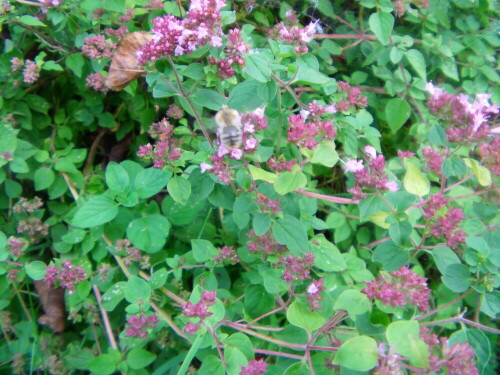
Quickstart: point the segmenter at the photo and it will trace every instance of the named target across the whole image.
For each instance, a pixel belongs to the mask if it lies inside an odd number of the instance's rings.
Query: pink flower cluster
[[[471,375],[478,375],[479,373],[476,367],[475,360],[475,353],[471,346],[466,342],[462,343],[456,343],[450,349],[449,339],[444,337],[439,337],[435,334],[431,333],[427,327],[420,327],[420,337],[434,352],[430,352],[429,371],[435,373],[440,373],[443,367],[449,375],[460,375],[464,374]]]
[[[82,51],[87,57],[96,59],[107,58],[113,58],[113,53],[117,46],[114,42],[106,42],[105,35],[94,35],[86,38],[82,47]]]
[[[50,286],[61,287],[68,290],[69,294],[73,293],[75,288],[75,284],[79,283],[85,280],[87,276],[86,272],[83,269],[80,265],[74,266],[71,261],[63,261],[59,265],[51,266],[47,266],[44,281]]]
[[[295,52],[299,54],[307,53],[308,49],[306,44],[310,42],[313,38],[313,35],[316,29],[317,23],[310,23],[304,28],[300,28],[297,26],[288,26],[281,22],[274,27],[271,31],[271,37],[274,39],[278,39],[288,44],[294,45]]]
[[[283,155],[282,154],[278,160],[277,160],[275,156],[271,157],[267,162],[268,165],[271,170],[279,172],[285,171],[292,171],[293,167],[296,163],[296,160],[292,160],[288,161],[285,160]]]
[[[275,200],[273,200],[266,196],[262,194],[258,193],[257,195],[257,199],[255,201],[260,207],[260,211],[263,213],[272,213],[273,215],[277,215],[279,211],[283,210],[282,209],[279,205],[280,201],[279,199]]]
[[[440,152],[436,150],[431,147],[423,147],[422,152],[423,156],[428,165],[429,169],[434,172],[439,176],[442,176],[442,171],[441,173],[442,165],[444,160],[444,156],[439,153]]]
[[[415,5],[420,8],[428,9],[430,2],[429,0],[396,0],[393,4],[397,16],[399,17],[403,16],[406,12],[410,10],[410,6],[409,5],[413,3]]]
[[[431,291],[428,287],[425,278],[415,273],[410,269],[403,265],[398,271],[390,272],[389,274],[381,273],[374,281],[367,283],[367,287],[362,290],[370,299],[374,298],[378,299],[384,303],[393,306],[404,306],[408,305],[415,306],[422,312],[428,310],[429,306],[429,299]]]
[[[148,9],[163,9],[164,7],[164,5],[162,1],[160,0],[150,0],[149,2],[145,4],[145,8]]]
[[[337,135],[336,130],[331,121],[320,119],[326,114],[331,114],[336,112],[335,106],[331,105],[327,107],[318,105],[316,101],[314,101],[308,105],[307,110],[302,110],[299,115],[291,115],[288,119],[290,126],[287,134],[288,136],[287,141],[295,143],[299,146],[308,148],[312,150],[319,144],[320,140],[333,140]]]
[[[365,167],[362,160],[348,159],[344,163],[346,172],[353,172],[355,176],[356,180],[353,188],[347,189],[357,199],[364,199],[366,196],[362,189],[370,189],[390,191],[397,191],[399,188],[397,182],[393,181],[389,182],[385,170],[385,157],[381,154],[377,155],[375,148],[371,146],[365,146],[365,152],[367,155],[368,164],[366,168]]]
[[[424,218],[429,221],[430,234],[437,238],[445,238],[447,245],[451,248],[456,248],[461,243],[465,243],[466,232],[457,228],[464,218],[464,215],[462,209],[457,207],[449,208],[446,207],[448,200],[440,193],[432,195],[426,200],[420,203],[419,205],[424,213]]]
[[[305,253],[303,258],[299,258],[292,255],[289,255],[281,258],[277,263],[284,266],[284,272],[281,278],[288,283],[291,283],[292,281],[310,279],[310,270],[314,264],[314,256],[312,252],[308,252],[310,253]]]
[[[189,301],[182,307],[182,312],[185,317],[196,317],[200,320],[195,324],[191,322],[188,322],[184,330],[186,333],[193,334],[199,329],[203,321],[208,317],[213,314],[207,309],[215,303],[216,291],[207,292],[205,289],[199,302],[195,304]]]
[[[47,8],[50,7],[57,7],[61,5],[62,4],[62,0],[39,0],[39,3],[43,4],[43,6]]]
[[[156,142],[154,146],[150,144],[140,146],[137,155],[142,158],[147,159],[153,159],[153,167],[156,168],[161,169],[166,165],[167,161],[174,162],[180,158],[181,154],[181,150],[173,140],[172,138],[173,132],[173,127],[164,117],[160,122],[152,124],[148,132],[149,134]]]
[[[37,81],[39,77],[39,70],[37,65],[34,61],[30,60],[23,61],[17,57],[14,57],[10,60],[11,64],[11,68],[12,72],[20,71],[23,66],[24,68],[22,72],[23,76],[23,83],[31,84]]]
[[[230,262],[230,263],[234,264],[239,263],[240,259],[239,259],[238,255],[234,249],[233,246],[225,246],[221,248],[219,248],[219,254],[215,256],[214,257],[214,261],[218,263]]]
[[[389,346],[389,353],[386,352],[386,346],[383,342],[378,345],[379,358],[377,366],[371,371],[375,375],[402,375],[406,374],[402,370],[400,360],[402,359],[400,355],[394,352],[393,348]]]
[[[482,140],[490,134],[491,130],[488,121],[489,116],[499,113],[500,106],[489,103],[490,94],[477,94],[475,99],[472,104],[468,95],[462,94],[457,95],[445,92],[443,89],[435,87],[430,81],[426,86],[426,90],[431,96],[426,103],[432,113],[441,118],[447,126],[446,133],[448,142],[476,142]]]
[[[492,140],[488,140],[478,146],[478,151],[482,159],[483,165],[491,171],[494,175],[500,176],[500,137],[496,135]]]
[[[351,110],[349,109],[359,107],[363,108],[368,106],[367,97],[361,95],[361,91],[359,87],[352,86],[347,82],[342,81],[338,81],[338,92],[342,93],[346,95],[345,99],[340,99],[336,105],[336,109],[341,112],[345,112]]]
[[[86,86],[91,88],[96,91],[101,92],[106,92],[110,89],[106,86],[105,79],[100,71],[97,73],[93,73],[86,77]]]
[[[265,363],[263,359],[257,360],[253,360],[249,361],[248,365],[244,367],[242,367],[240,372],[239,375],[261,375],[266,373],[267,371],[266,369],[268,365],[269,364]]]
[[[22,255],[22,254],[29,244],[28,242],[23,239],[10,236],[7,242],[7,250],[11,253],[13,257],[17,258]]]
[[[133,315],[127,318],[127,322],[128,326],[125,330],[126,334],[126,337],[136,337],[146,340],[148,332],[147,329],[150,328],[154,328],[158,325],[159,320],[156,314],[148,316],[142,313],[139,315]]]
[[[250,240],[247,244],[248,250],[251,252],[260,252],[268,254],[277,254],[282,253],[286,251],[286,247],[277,243],[269,232],[261,236],[256,235],[253,229],[251,229],[248,234],[247,238]]]
[[[183,109],[174,104],[171,104],[168,109],[166,113],[166,115],[170,118],[177,119],[181,119],[184,115]]]
[[[128,27],[126,26],[121,26],[117,29],[109,28],[104,29],[107,36],[119,39],[122,39],[128,32]]]
[[[212,155],[210,160],[213,164],[210,164],[203,162],[200,164],[201,172],[204,173],[207,171],[210,171],[210,173],[218,177],[218,181],[223,183],[229,185],[231,181],[232,175],[229,164],[227,160],[225,160],[224,156],[220,156],[216,153]]]
[[[120,239],[122,240],[117,240],[115,244],[115,248],[118,254],[124,256],[123,262],[129,267],[132,263],[138,263],[141,269],[145,269],[150,267],[150,257],[142,254],[141,250],[135,247],[131,246],[131,241],[127,239]]]
[[[218,66],[218,74],[224,79],[234,76],[234,70],[232,66],[234,64],[241,66],[245,66],[243,55],[248,52],[249,48],[247,44],[243,41],[241,37],[241,33],[239,29],[232,29],[227,36],[227,42],[226,46],[224,50],[225,58],[220,59],[216,59],[212,57],[208,59],[210,64]]]
[[[34,197],[31,201],[25,198],[21,197],[14,207],[13,207],[12,211],[16,213],[20,213],[29,214],[34,212],[42,208],[43,206],[43,201],[38,197]]]
[[[192,0],[186,18],[181,20],[171,15],[156,18],[152,20],[153,26],[153,40],[144,45],[138,52],[138,60],[141,64],[145,64],[149,61],[153,62],[157,59],[173,55],[177,56],[191,53],[197,48],[209,44],[213,46],[222,46],[222,42],[221,17],[220,10],[225,4],[225,0]]]
[[[130,21],[134,18],[135,14],[135,11],[131,8],[127,8],[125,14],[123,14],[119,17],[119,21],[123,23],[126,23]]]
[[[22,220],[18,222],[17,233],[23,233],[28,236],[31,243],[37,243],[42,238],[48,235],[49,230],[49,226],[40,219],[36,217],[32,217],[26,220]]]
[[[317,280],[313,280],[313,281],[307,288],[307,296],[308,302],[310,306],[311,311],[316,310],[320,310],[321,308],[320,304],[322,300],[321,292],[327,289],[323,286],[324,280],[325,279],[321,278]]]

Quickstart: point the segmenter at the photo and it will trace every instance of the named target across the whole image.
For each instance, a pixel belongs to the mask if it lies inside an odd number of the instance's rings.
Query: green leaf
[[[197,104],[203,107],[216,111],[220,110],[222,105],[226,104],[225,98],[215,91],[207,89],[199,89],[191,96],[192,100]]]
[[[127,355],[127,363],[132,370],[138,370],[146,367],[150,364],[156,359],[156,355],[146,350],[139,348],[133,348]]]
[[[124,291],[124,295],[126,300],[131,303],[138,303],[140,304],[146,302],[151,296],[151,288],[146,280],[134,275],[132,275],[127,282]]]
[[[445,272],[442,278],[443,283],[451,290],[457,293],[461,293],[467,291],[471,284],[470,273],[468,267],[462,264],[451,264],[446,267]]]
[[[49,109],[51,108],[51,104],[45,99],[42,97],[38,95],[26,95],[25,99],[30,108],[37,112],[45,114],[47,114]]]
[[[254,355],[253,346],[251,341],[247,335],[238,332],[231,335],[224,341],[225,347],[231,347],[239,349],[245,356],[249,360],[253,359]]]
[[[498,73],[491,67],[487,65],[483,65],[481,68],[481,72],[487,77],[489,81],[497,83],[500,83],[500,77]]]
[[[274,185],[275,190],[278,194],[283,195],[297,190],[305,187],[307,183],[307,179],[304,173],[300,172],[295,173],[287,171],[280,174]]]
[[[23,15],[17,20],[20,22],[27,25],[32,26],[37,26],[46,27],[46,25],[38,19],[32,16],[27,15]]]
[[[346,341],[338,350],[335,356],[333,363],[352,370],[359,371],[368,371],[376,366],[378,359],[378,352],[377,343],[373,338],[366,336],[357,336]]]
[[[316,267],[324,271],[329,272],[341,272],[347,270],[347,265],[341,253],[337,247],[332,243],[325,238],[324,235],[317,235],[311,242],[312,246],[311,249],[314,255],[314,263]]]
[[[370,310],[371,305],[370,301],[365,294],[359,291],[355,290],[346,290],[339,296],[335,302],[333,309],[338,310],[342,309],[347,311],[351,315],[357,315],[362,314]]]
[[[42,69],[48,71],[62,71],[64,70],[60,64],[58,64],[51,60],[47,61],[43,64]]]
[[[464,162],[461,158],[454,156],[446,158],[443,162],[442,169],[443,174],[447,177],[458,176],[459,176],[463,175],[467,173],[467,168]]]
[[[317,4],[317,9],[326,16],[332,18],[336,15],[335,14],[333,6],[331,1],[329,0],[319,0]]]
[[[407,191],[412,194],[417,195],[421,197],[428,194],[430,190],[430,183],[426,176],[411,162],[407,162],[407,170],[404,179],[404,186]]]
[[[154,168],[149,168],[140,171],[137,175],[134,181],[134,189],[138,194],[140,198],[145,199],[150,197],[160,192],[167,184],[171,178],[171,174],[166,172],[166,171]]]
[[[103,294],[102,299],[102,303],[104,310],[109,311],[113,311],[120,302],[124,297],[124,291],[128,282],[120,281],[113,285]]]
[[[339,158],[338,154],[335,148],[335,144],[333,141],[329,141],[325,140],[320,143],[320,144],[314,151],[313,157],[311,158],[311,162],[317,164],[321,164],[327,167],[333,167],[337,162]]]
[[[408,61],[415,71],[422,79],[422,80],[427,81],[426,69],[426,65],[424,57],[421,52],[415,49],[411,49],[407,51],[406,50],[405,55]]]
[[[236,109],[242,112],[249,112],[266,104],[266,103],[258,94],[259,88],[263,85],[267,85],[260,82],[253,80],[249,80],[242,82],[235,86],[230,93],[228,98],[228,102],[232,108]]]
[[[490,186],[492,183],[492,179],[490,171],[485,167],[480,165],[478,161],[477,161],[473,159],[467,158],[463,160],[467,166],[472,169],[472,171],[477,179],[481,186]]]
[[[293,254],[299,256],[309,251],[309,246],[307,233],[304,224],[294,217],[289,215],[285,215],[284,219],[280,219],[273,223],[272,228],[273,235],[276,241],[282,245],[286,245]]]
[[[115,162],[111,162],[107,165],[105,175],[106,183],[112,192],[119,193],[125,192],[129,189],[130,185],[130,179],[128,174],[124,167],[119,164]]]
[[[42,167],[36,170],[34,176],[35,190],[38,191],[46,189],[54,182],[55,178],[54,171],[53,173],[52,169]]]
[[[387,328],[386,334],[389,344],[400,354],[409,358],[412,365],[421,368],[427,369],[429,366],[429,355],[427,346],[419,337],[419,325],[417,321],[397,321],[390,324]]]
[[[168,237],[171,225],[169,221],[163,216],[159,214],[154,214],[149,216],[133,220],[127,227],[127,237],[132,241],[133,245],[148,253],[155,253],[161,250],[166,241],[167,236]]]
[[[190,182],[186,179],[180,176],[175,176],[167,183],[167,189],[169,193],[176,202],[180,204],[185,205],[187,202],[191,194],[191,186]]]
[[[195,240],[191,240],[191,244],[193,252],[193,256],[197,263],[203,263],[209,260],[213,259],[214,256],[218,254],[218,251],[211,242],[206,240],[197,239]]]
[[[411,112],[410,105],[403,99],[396,98],[388,101],[386,106],[385,111],[386,118],[390,128],[394,133],[402,127],[406,122],[410,116]]]
[[[440,66],[440,70],[444,73],[443,74],[452,79],[455,81],[459,81],[460,77],[459,76],[457,65],[455,61],[451,59],[450,59],[442,61]]]
[[[111,11],[123,13],[125,12],[125,0],[103,0],[100,5],[99,7],[101,7],[104,9]]]
[[[383,45],[387,45],[389,37],[393,29],[394,25],[394,18],[391,14],[383,12],[374,13],[370,16],[369,21],[370,28],[372,31]]]
[[[271,225],[271,220],[269,216],[261,213],[258,213],[254,215],[253,219],[252,226],[257,236],[261,236],[265,234],[269,229]]]
[[[266,269],[265,271],[261,272],[266,290],[268,293],[275,294],[281,294],[287,291],[287,287],[288,285],[281,277],[283,274],[282,270],[276,269]]]
[[[102,113],[97,116],[99,126],[110,129],[116,127],[117,123],[114,117],[111,113],[107,112]]]
[[[66,66],[79,78],[81,78],[84,64],[85,64],[84,59],[81,53],[74,53],[70,55],[65,59]]]
[[[500,291],[493,291],[490,293],[485,293],[482,301],[480,311],[484,313],[490,317],[490,318],[495,319],[499,316],[500,312]]]
[[[46,265],[44,262],[40,261],[32,261],[25,266],[25,269],[26,273],[31,279],[36,281],[45,279],[44,278],[46,273]]]
[[[223,373],[232,374],[240,374],[241,368],[248,365],[248,360],[243,352],[236,348],[232,347],[225,347],[224,352],[224,357],[226,364],[226,372]]]
[[[384,202],[380,197],[373,195],[361,200],[359,203],[359,207],[360,215],[361,219],[364,219],[381,212],[387,208]]]
[[[377,246],[374,252],[372,257],[372,261],[382,263],[382,268],[386,271],[395,271],[408,262],[409,258],[409,252],[396,244],[392,240],[384,242]]]
[[[274,296],[267,293],[264,287],[260,285],[248,285],[245,289],[245,296],[244,303],[246,312],[253,318],[255,318],[263,314],[272,310],[274,306],[275,300]]]
[[[168,272],[165,268],[161,268],[153,273],[149,281],[150,284],[153,289],[161,288],[165,283],[168,277]]]
[[[214,355],[209,355],[205,357],[204,358],[203,362],[198,372],[199,374],[222,375],[226,374],[226,372],[224,368],[224,366],[220,358]]]
[[[13,161],[10,162],[9,166],[12,172],[17,173],[15,174],[28,173],[29,171],[29,167],[25,160],[23,158],[19,157],[15,157]]]
[[[439,248],[433,249],[431,254],[438,269],[442,275],[444,275],[447,267],[452,264],[461,264],[459,257],[451,249],[447,247],[442,247],[444,248]]]
[[[61,238],[65,243],[70,244],[75,244],[79,243],[85,238],[86,232],[82,229],[73,229],[68,231],[68,233],[64,234]]]
[[[311,332],[322,327],[325,322],[325,318],[315,310],[311,312],[308,305],[298,300],[296,300],[288,307],[286,316],[288,321],[292,324],[305,330]]]
[[[88,201],[82,204],[77,210],[73,218],[72,223],[75,227],[86,228],[95,227],[106,223],[114,219],[118,213],[118,205],[109,197],[105,195],[100,195],[92,198]]]
[[[251,54],[247,54],[244,59],[246,65],[244,71],[247,74],[252,78],[260,82],[264,83],[270,80],[271,73],[270,58],[266,54],[262,53],[255,53]]]
[[[109,375],[115,373],[116,367],[113,356],[109,354],[102,354],[92,360],[88,365],[87,370],[91,371],[93,374],[100,375]]]
[[[276,182],[278,177],[277,176],[277,175],[272,173],[256,167],[252,165],[248,165],[249,170],[253,180],[261,180],[272,184]]]

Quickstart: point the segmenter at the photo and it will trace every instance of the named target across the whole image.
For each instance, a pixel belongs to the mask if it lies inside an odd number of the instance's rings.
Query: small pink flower
[[[241,149],[237,148],[230,151],[230,157],[235,160],[239,160],[241,159],[243,155],[243,151]]]
[[[393,181],[385,183],[385,188],[386,186],[387,190],[394,192],[399,190],[399,186],[398,186],[397,182]]]
[[[347,158],[347,161],[344,163],[346,172],[356,172],[360,171],[364,169],[363,162],[362,160],[352,159]]]
[[[377,155],[376,149],[372,146],[367,145],[364,149],[366,153],[367,153],[371,160],[372,160],[376,159]]]
[[[249,137],[245,142],[244,150],[245,149],[247,151],[256,150],[258,143],[257,139],[252,137]]]
[[[201,172],[204,173],[208,170],[209,170],[213,169],[213,166],[207,163],[203,162],[200,164]]]

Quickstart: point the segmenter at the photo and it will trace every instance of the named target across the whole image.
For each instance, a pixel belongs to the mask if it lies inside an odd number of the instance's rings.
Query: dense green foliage
[[[500,144],[496,119],[500,97],[496,50],[500,47],[498,15],[491,0],[390,1],[384,0],[345,0],[227,1],[221,12],[193,6],[216,1],[148,1],[144,0],[0,1],[1,53],[0,63],[0,373],[104,374],[313,374],[496,373],[499,331],[494,324],[500,312],[500,260],[497,204]],[[234,127],[241,138],[233,149],[221,134],[230,124],[216,124],[215,116],[226,104],[243,123]],[[115,70],[127,76],[124,91],[112,91],[110,65],[137,58],[145,64]],[[139,45],[121,56],[119,40],[127,33],[153,30]],[[154,47],[170,38],[172,50],[154,56]],[[214,25],[197,24],[204,12],[213,15]],[[174,28],[152,23],[158,17]],[[175,33],[190,30],[184,41]]]

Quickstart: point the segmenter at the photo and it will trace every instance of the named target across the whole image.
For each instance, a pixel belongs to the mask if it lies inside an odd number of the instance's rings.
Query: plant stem
[[[102,297],[99,289],[97,285],[93,285],[92,288],[98,304],[98,306],[100,310],[104,325],[106,334],[111,347],[116,350],[118,350],[118,347],[116,341],[114,337],[107,313],[103,308],[101,301],[102,301]],[[96,343],[98,342],[96,339]]]

